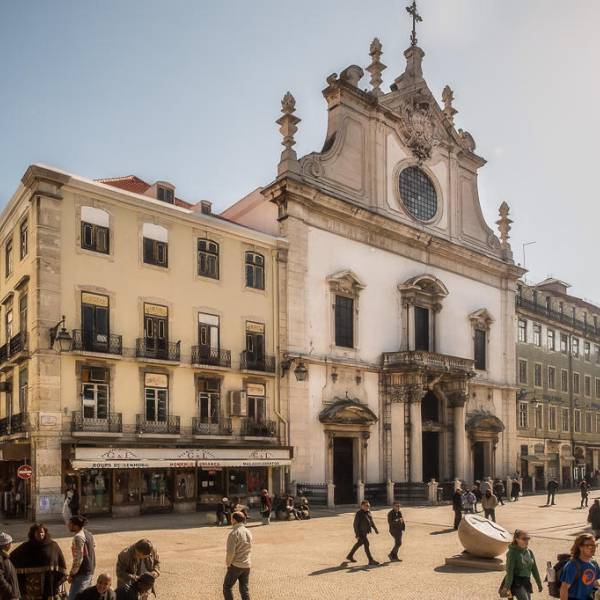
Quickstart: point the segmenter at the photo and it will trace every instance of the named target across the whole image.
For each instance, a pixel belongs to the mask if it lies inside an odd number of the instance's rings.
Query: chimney
[[[208,200],[201,200],[200,203],[200,211],[202,214],[206,214],[208,215],[212,214],[212,202]]]

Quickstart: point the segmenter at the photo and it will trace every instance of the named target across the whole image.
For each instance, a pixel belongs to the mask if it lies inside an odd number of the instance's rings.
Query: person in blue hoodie
[[[600,568],[592,558],[597,548],[596,540],[592,534],[586,533],[577,536],[571,550],[571,558],[563,567],[560,578],[561,583],[560,594],[560,600],[591,600],[599,586]]]
[[[513,541],[509,546],[506,559],[506,575],[504,580],[503,587],[507,588],[512,592],[513,596],[516,600],[531,600],[531,595],[533,592],[531,581],[532,574],[537,584],[538,591],[542,591],[543,588],[539,572],[533,552],[529,548],[530,537],[526,531],[516,529],[514,533]]]

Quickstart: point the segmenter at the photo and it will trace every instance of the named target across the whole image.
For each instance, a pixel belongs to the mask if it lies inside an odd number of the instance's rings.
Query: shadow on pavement
[[[453,528],[446,528],[446,529],[435,531],[430,532],[430,535],[438,535],[455,532],[456,530]]]
[[[384,567],[390,564],[389,562],[384,562],[377,565],[370,565],[366,564],[362,565],[355,565],[351,566],[351,563],[345,561],[338,565],[311,572],[307,575],[311,576],[315,576],[344,571],[348,573],[353,573],[375,569]]]
[[[477,573],[485,573],[498,572],[494,569],[484,569],[464,567],[456,567],[449,565],[440,565],[442,566],[435,567],[434,571],[438,573],[453,574],[461,574],[466,573],[470,574]]]

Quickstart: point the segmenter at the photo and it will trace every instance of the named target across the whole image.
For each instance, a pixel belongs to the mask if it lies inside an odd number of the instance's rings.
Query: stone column
[[[388,505],[392,505],[393,504],[395,499],[394,494],[394,482],[389,480],[386,482],[387,500]]]
[[[365,485],[363,481],[359,480],[357,483],[357,503],[359,506],[364,499]]]
[[[411,391],[410,396],[410,481],[414,483],[417,482],[422,482],[422,420],[421,411],[422,389],[419,387]]]
[[[430,504],[437,504],[437,498],[438,484],[435,479],[431,479],[427,484],[427,499]]]
[[[462,396],[454,398],[454,406],[453,410],[454,424],[454,477],[461,480],[465,480],[465,455],[466,441],[465,418],[465,403],[466,399]]]
[[[330,508],[334,508],[335,506],[334,494],[335,486],[330,480],[327,484],[327,507]]]

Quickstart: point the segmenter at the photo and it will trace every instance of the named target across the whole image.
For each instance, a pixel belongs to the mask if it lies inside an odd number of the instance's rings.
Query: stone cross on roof
[[[413,23],[412,27],[411,40],[411,46],[417,46],[416,25],[417,22],[422,22],[422,18],[419,14],[417,9],[416,0],[413,0],[412,4],[408,7],[406,7],[406,11],[412,16]]]

